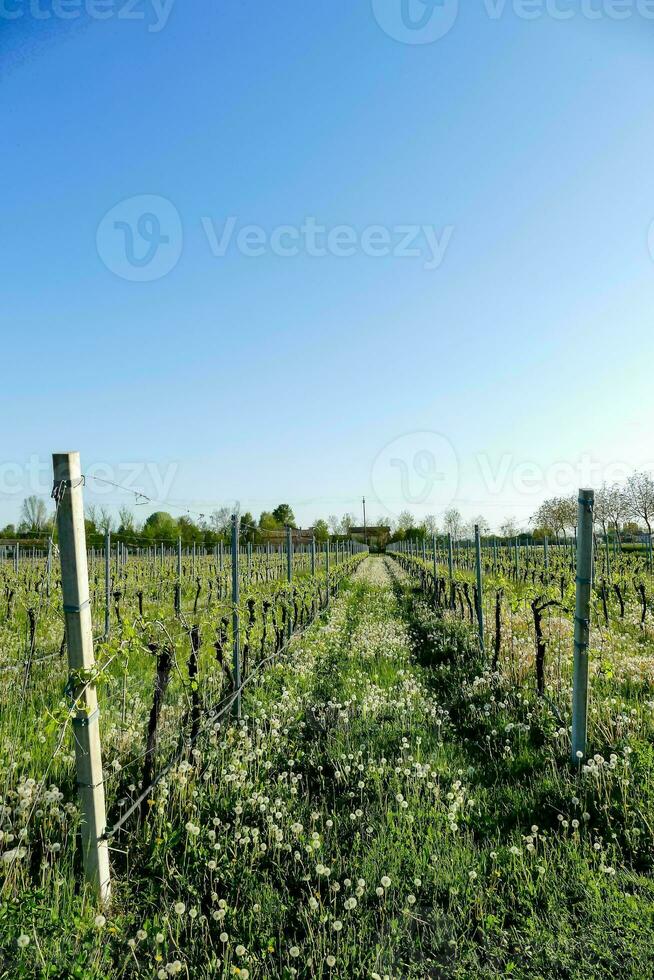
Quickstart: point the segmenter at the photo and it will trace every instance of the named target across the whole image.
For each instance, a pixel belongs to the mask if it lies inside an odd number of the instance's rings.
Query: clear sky
[[[453,500],[466,517],[482,512],[494,526],[510,513],[525,521],[544,495],[652,463],[654,264],[647,240],[654,213],[654,5],[642,0],[520,3],[483,0],[427,5],[421,0],[258,0],[94,0],[3,0],[0,4],[3,230],[0,524],[16,518],[25,493],[47,491],[51,451],[80,449],[85,470],[143,489],[149,496],[205,510],[237,500],[255,513],[282,500],[292,502],[300,522],[358,508],[365,493],[369,519],[406,508],[438,513]],[[130,499],[89,484],[88,499],[115,506]]]

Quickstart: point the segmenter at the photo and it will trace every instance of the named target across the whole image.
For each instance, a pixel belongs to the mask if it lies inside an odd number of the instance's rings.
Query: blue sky
[[[470,2],[461,7],[451,29],[431,44],[402,43],[399,0],[174,3],[164,11],[140,0],[128,20],[125,0],[106,0],[102,21],[76,0],[53,10],[51,0],[5,0],[0,13],[3,137],[0,171],[4,193],[1,408],[4,421],[0,473],[0,524],[16,518],[24,494],[47,487],[50,452],[79,448],[85,469],[203,511],[237,500],[254,512],[288,499],[304,524],[323,514],[354,510],[365,493],[370,518],[409,509],[438,514],[453,501],[467,517],[482,512],[494,526],[510,513],[525,521],[544,495],[652,463],[653,408],[651,373],[654,267],[647,240],[654,213],[653,20],[644,16],[647,4],[620,4],[629,16],[616,20],[610,0],[577,4],[563,0],[531,21],[517,3]],[[301,230],[308,218],[330,230],[343,226],[353,255],[310,255]],[[229,217],[237,233],[250,224],[263,229],[262,255],[248,255],[233,236],[224,255],[213,255],[208,228],[219,238]],[[415,256],[394,255],[406,228],[426,229],[444,248],[436,268],[424,232],[413,232]],[[410,0],[410,14],[434,24],[456,12],[452,0],[432,9]],[[115,506],[130,499],[89,482],[88,499]],[[295,255],[278,255],[268,236],[285,225]],[[131,265],[126,258],[130,233],[133,254],[143,262],[152,243],[156,264]],[[379,256],[362,243],[376,234]]]

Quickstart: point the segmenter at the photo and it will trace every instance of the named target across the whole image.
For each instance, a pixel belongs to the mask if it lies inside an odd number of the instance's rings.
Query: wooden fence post
[[[240,519],[238,515],[232,515],[231,560],[232,582],[232,615],[233,637],[233,674],[235,691],[237,692],[233,710],[237,719],[241,719],[241,691],[240,632],[240,617],[239,613],[240,591],[239,551],[240,547]]]
[[[578,764],[586,752],[588,688],[588,653],[590,626],[590,598],[592,581],[593,524],[594,490],[581,488],[578,499],[578,521],[576,569],[576,595],[574,629],[574,655],[572,709],[572,740],[571,751],[572,761]]]
[[[77,781],[81,813],[81,836],[85,876],[104,904],[108,903],[111,891],[108,844],[103,838],[106,828],[105,798],[102,766],[96,684],[88,679],[95,666],[89,588],[81,470],[79,453],[53,454],[54,484],[53,495],[57,503],[57,524],[60,554],[63,600],[69,667],[69,687],[75,702],[75,712],[72,718],[75,747]]]
[[[484,627],[483,604],[483,585],[482,570],[481,547],[481,542],[479,526],[475,525],[474,531],[475,535],[475,561],[476,571],[477,613],[479,637],[480,648],[482,653],[484,652]]]

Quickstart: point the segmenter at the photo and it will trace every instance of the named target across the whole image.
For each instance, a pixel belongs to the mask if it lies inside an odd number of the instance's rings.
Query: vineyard
[[[490,540],[401,542],[374,558],[357,542],[295,544],[290,530],[281,548],[243,546],[238,515],[233,518],[231,547],[183,554],[175,541],[140,549],[86,549],[79,526],[83,479],[56,482],[58,548],[0,561],[0,977],[138,977],[343,978],[648,977],[654,961],[654,586],[651,554],[613,550],[589,538],[590,575],[579,574],[583,543],[500,547]],[[78,635],[87,616],[94,660],[74,663]],[[588,613],[580,623],[579,599],[586,589]],[[587,678],[578,672],[580,650],[588,658]],[[83,588],[70,603],[72,573]]]

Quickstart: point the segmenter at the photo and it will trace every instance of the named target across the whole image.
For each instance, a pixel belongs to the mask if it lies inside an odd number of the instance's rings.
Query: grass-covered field
[[[370,558],[320,618],[244,692],[242,723],[211,730],[153,791],[146,822],[133,824],[113,842],[114,891],[111,909],[101,911],[82,887],[75,844],[77,816],[72,780],[64,792],[49,788],[39,801],[37,822],[29,804],[36,787],[24,779],[4,798],[2,854],[21,846],[25,855],[5,864],[0,911],[0,977],[90,977],[390,978],[461,977],[649,977],[654,959],[654,883],[652,861],[654,703],[649,678],[616,662],[614,672],[594,671],[589,738],[597,754],[578,773],[569,765],[569,734],[555,717],[556,707],[536,695],[529,643],[506,642],[496,672],[491,672],[471,626],[440,610],[391,558]],[[566,664],[548,664],[548,690],[565,692]],[[613,645],[612,658],[629,657],[628,643]]]

